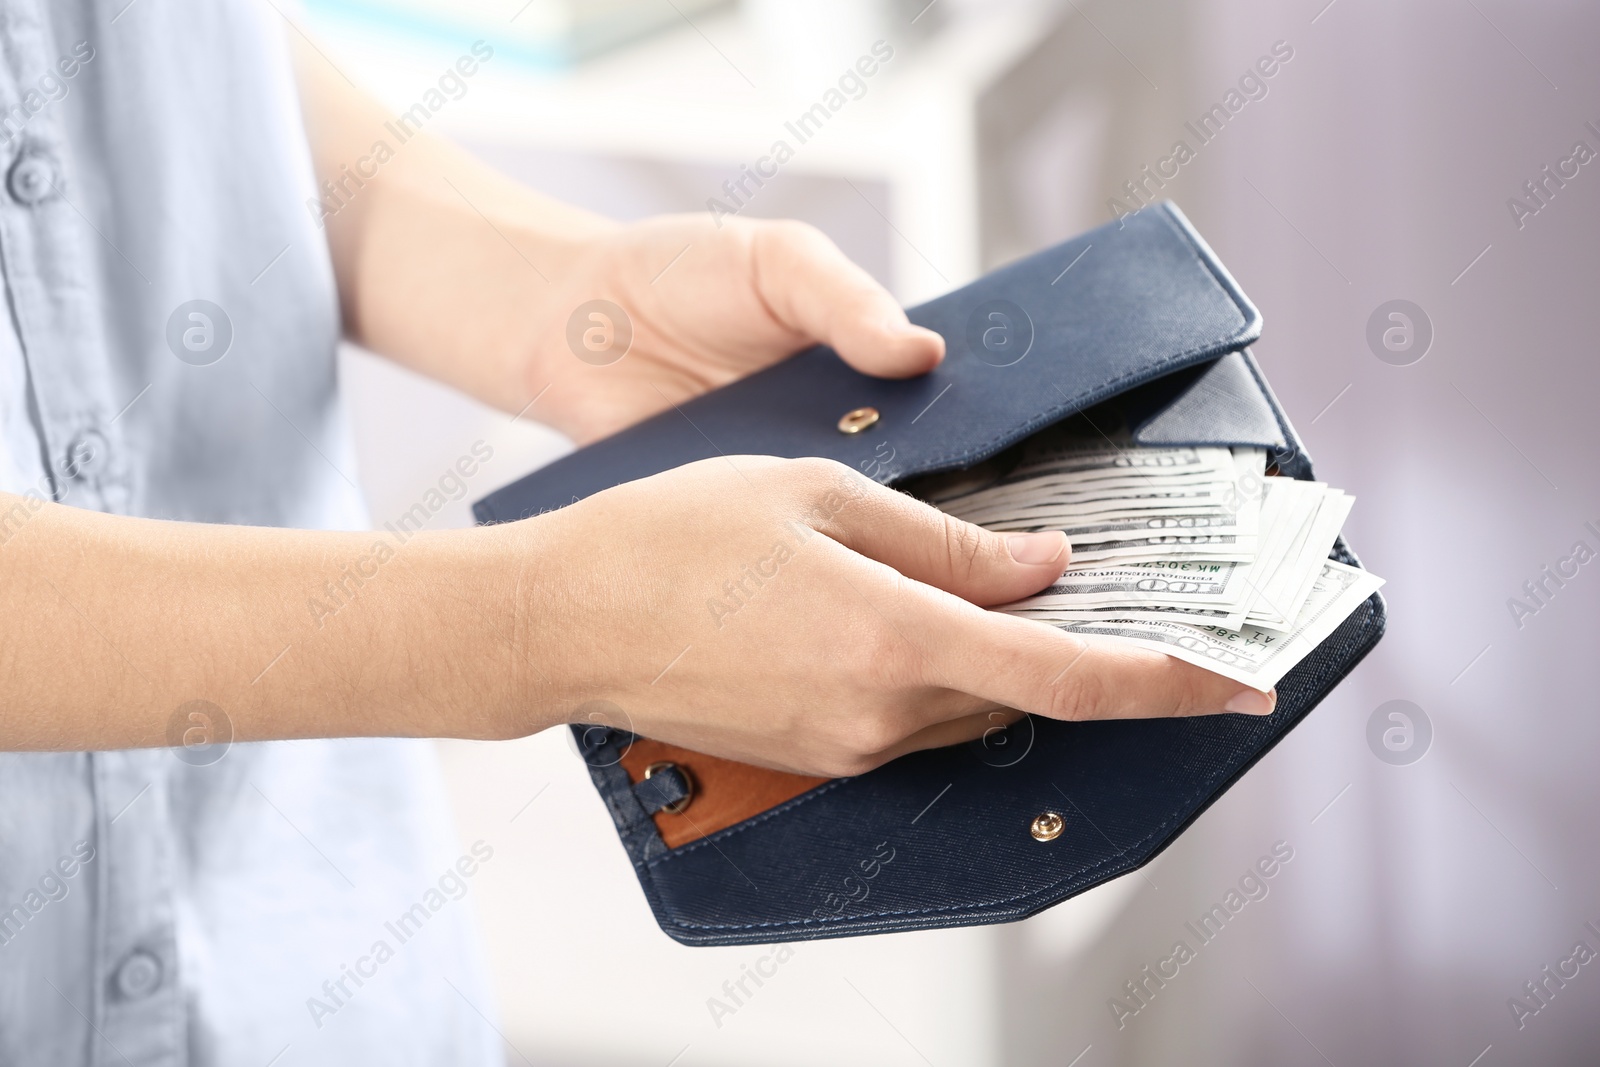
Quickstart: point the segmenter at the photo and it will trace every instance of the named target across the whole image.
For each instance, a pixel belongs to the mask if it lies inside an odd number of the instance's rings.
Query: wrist
[[[439,579],[429,583],[432,622],[414,637],[417,649],[437,649],[445,660],[436,707],[441,708],[445,735],[476,740],[508,740],[538,732],[565,721],[561,711],[563,685],[559,665],[570,660],[555,648],[544,602],[551,583],[552,558],[543,521],[535,520],[447,532],[439,545],[425,547],[424,554],[437,554],[423,566],[436,568]]]
[[[285,736],[341,736],[449,737],[474,740],[498,740],[523,736],[554,724],[544,679],[547,670],[530,647],[527,567],[532,540],[521,523],[461,530],[334,535],[331,545],[319,543],[308,560],[296,560],[294,586],[314,591],[305,611],[291,612],[294,655],[250,687],[264,714],[286,707],[316,708],[311,720],[289,728]],[[273,726],[250,731],[257,736],[276,736]],[[320,585],[304,577],[328,576]]]

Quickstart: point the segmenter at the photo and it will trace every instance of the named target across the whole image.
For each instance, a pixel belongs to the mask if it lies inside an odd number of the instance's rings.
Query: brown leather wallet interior
[[[829,780],[766,769],[703,754],[650,739],[638,738],[627,750],[620,762],[635,785],[644,779],[646,768],[661,761],[675,764],[692,783],[693,793],[687,806],[679,814],[661,810],[652,817],[667,847],[674,848],[699,839],[768,810]]]

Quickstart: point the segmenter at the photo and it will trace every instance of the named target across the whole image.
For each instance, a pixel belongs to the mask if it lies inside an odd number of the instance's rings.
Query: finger
[[[757,285],[761,297],[781,323],[810,340],[831,345],[848,364],[865,373],[892,378],[918,376],[937,366],[944,356],[944,339],[934,331],[912,325],[901,307],[888,292],[817,229],[799,222],[759,223],[753,239]]]
[[[852,550],[891,567],[907,577],[981,605],[1006,604],[1037,593],[1063,575],[1071,554],[1067,537],[1057,530],[1022,535],[997,533],[958,519],[907,495],[852,475],[850,494],[822,530]]]
[[[931,724],[916,731],[882,754],[885,762],[911,752],[963,743],[984,740],[986,753],[996,733],[1022,718],[1023,713],[1012,709],[994,709],[973,713]],[[1002,751],[997,744],[991,753],[996,761],[1017,757],[1016,753]]]
[[[906,639],[918,645],[918,661],[926,670],[925,683],[953,689],[1007,707],[1064,720],[1164,717],[1222,713],[1270,714],[1276,706],[1276,691],[1265,693],[1165,654],[1109,638],[1071,634],[1043,623],[976,608],[924,586],[892,605]]]

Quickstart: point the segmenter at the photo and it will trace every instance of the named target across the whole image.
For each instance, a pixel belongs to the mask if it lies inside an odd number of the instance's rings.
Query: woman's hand
[[[703,214],[655,218],[602,233],[585,242],[551,279],[551,288],[530,310],[520,390],[530,397],[549,387],[533,413],[581,443],[605,436],[655,413],[769,365],[812,343],[830,344],[857,370],[884,377],[907,377],[930,371],[944,357],[943,337],[910,323],[892,296],[816,229],[799,222],[729,219],[718,226]]]
[[[1061,534],[1001,535],[958,520],[830,461],[741,456],[706,460],[605,491],[557,512],[492,530],[522,543],[498,555],[527,561],[510,587],[520,590],[514,634],[530,663],[524,682],[534,718],[506,723],[508,736],[614,704],[615,725],[712,754],[795,771],[831,775],[859,773],[907,751],[981,737],[995,708],[1017,709],[1060,719],[1172,716],[1236,710],[1271,711],[1271,698],[1160,653],[1083,639],[1041,623],[983,610],[1036,592],[1061,575],[1070,552]]]
[[[439,137],[423,131],[346,195],[325,224],[346,330],[364,346],[505,410],[546,422],[583,444],[782,359],[813,343],[827,343],[862,372],[894,378],[925,373],[943,358],[943,338],[910,324],[891,295],[814,228],[797,222],[712,217],[706,213],[655,218],[625,226],[552,199],[508,179]],[[386,134],[387,112],[351,85],[306,43],[295,41],[304,113],[319,181],[350,186],[349,167]]]
[[[890,378],[924,373],[939,363],[945,346],[939,334],[910,325],[894,298],[815,228],[796,222],[681,215],[622,225],[540,195],[494,172],[452,145],[424,132],[324,220],[347,333],[358,343],[496,407],[553,425],[582,445],[779,360],[814,343],[830,343],[853,367]],[[302,96],[318,174],[333,182],[382,134],[386,114],[302,46]]]

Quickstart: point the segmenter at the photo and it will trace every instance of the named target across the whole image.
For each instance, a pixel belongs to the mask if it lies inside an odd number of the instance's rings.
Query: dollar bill
[[[1171,655],[1264,692],[1270,689],[1297,663],[1325,639],[1384,583],[1381,579],[1365,571],[1327,559],[1313,582],[1311,594],[1287,634],[1245,625],[1238,632],[1203,623],[1129,619],[1056,623],[1060,628],[1089,637],[1116,638]]]
[[[982,523],[991,530],[1001,531],[1053,529],[1064,531],[1073,541],[1098,542],[1138,539],[1166,535],[1182,535],[1194,532],[1217,534],[1254,534],[1256,513],[1248,510],[1234,511],[1219,508],[1156,513],[1102,514],[1088,516],[1036,516]]]
[[[1040,593],[1005,608],[1105,607],[1154,605],[1246,610],[1254,592],[1248,580],[1253,563],[1242,561],[1199,561],[1166,560],[1106,567],[1074,567]]]
[[[1103,518],[1125,518],[1175,516],[1188,514],[1233,516],[1238,524],[1253,527],[1258,523],[1259,505],[1235,506],[1236,502],[1227,493],[1209,491],[1172,496],[1118,497],[1087,498],[1079,500],[1044,499],[995,505],[978,511],[952,512],[963,519],[982,525],[1007,522],[1043,523],[1055,520],[1064,525],[1070,523],[1084,524]]]
[[[1254,535],[1231,533],[1209,533],[1205,534],[1170,534],[1103,542],[1073,541],[1071,560],[1074,565],[1120,562],[1141,562],[1174,559],[1234,560],[1247,561],[1256,558],[1258,541]],[[1043,525],[1020,528],[1027,532],[1037,532],[1058,527]]]
[[[1181,606],[1163,606],[1156,604],[1147,604],[1142,606],[1033,608],[1024,606],[1008,607],[1004,609],[1008,614],[1050,623],[1073,622],[1094,622],[1110,620],[1145,620],[1191,622],[1199,622],[1229,630],[1239,630],[1246,623],[1246,612],[1242,609],[1230,610],[1189,605]]]
[[[1329,556],[1336,540],[1354,504],[1354,498],[1338,490],[1326,490],[1323,495],[1319,507],[1297,561],[1296,568],[1300,573],[1300,580],[1288,603],[1286,613],[1290,619],[1297,618],[1303,605],[1309,597],[1318,573],[1318,564]]]
[[[1233,464],[1231,450],[1224,447],[1179,447],[1167,448],[1121,447],[1113,444],[1086,442],[1057,442],[1029,450],[1013,475],[1024,477],[1039,473],[1056,474],[1082,472],[1111,473],[1132,471],[1155,473],[1177,472],[1215,467],[1227,468]]]
[[[1000,463],[964,478],[947,478],[930,498],[949,513],[999,532],[1065,531],[1073,545],[1070,564],[1061,578],[1039,594],[999,609],[1099,639],[1123,639],[1161,650],[1265,690],[1382,583],[1364,572],[1326,559],[1351,507],[1351,498],[1321,483],[1266,476],[1266,450],[1248,447],[1139,447],[1125,435],[1110,439],[1052,433],[1031,441],[1010,471]]]

